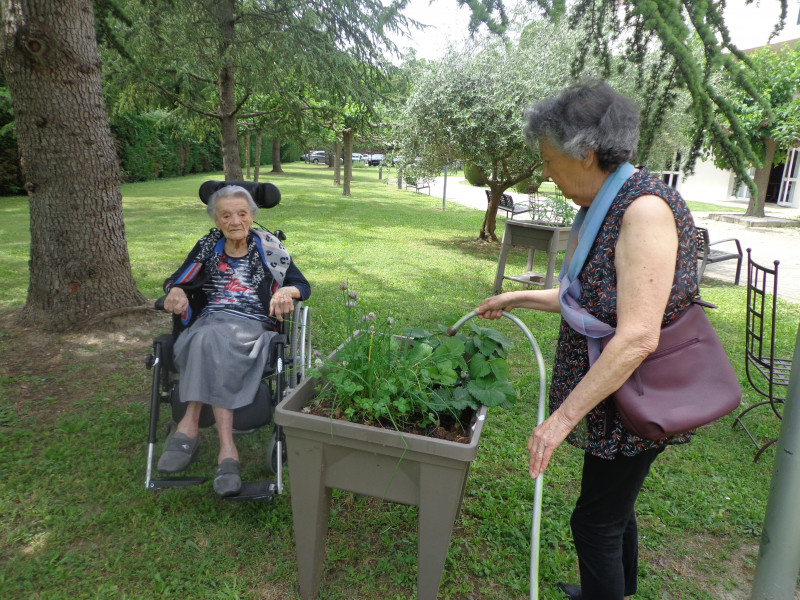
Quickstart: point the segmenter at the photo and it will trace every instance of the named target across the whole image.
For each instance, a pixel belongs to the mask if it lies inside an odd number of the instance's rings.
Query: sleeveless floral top
[[[581,297],[578,302],[590,313],[613,327],[617,325],[616,303],[617,285],[615,266],[615,251],[624,212],[633,201],[643,195],[653,195],[664,199],[670,207],[675,218],[679,242],[673,283],[662,325],[668,325],[688,306],[697,294],[695,232],[692,216],[685,202],[678,193],[644,170],[633,174],[620,190],[611,206],[579,276],[582,288]],[[642,439],[627,431],[623,426],[612,399],[608,397],[591,411],[567,438],[568,442],[600,458],[613,459],[619,454],[632,456],[646,450],[688,442],[692,432],[681,434],[655,441]],[[551,412],[558,408],[589,369],[589,361],[586,337],[576,332],[562,319],[555,359],[549,402]]]

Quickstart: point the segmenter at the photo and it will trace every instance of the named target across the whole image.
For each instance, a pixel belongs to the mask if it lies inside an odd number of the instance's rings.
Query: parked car
[[[384,161],[385,155],[383,154],[370,154],[367,163],[370,166],[378,166]]]
[[[359,153],[353,153],[352,156],[352,160],[353,162],[360,161],[365,159],[365,155],[363,155]]]
[[[322,164],[326,163],[326,156],[325,151],[312,151],[309,153],[307,162],[315,164]]]

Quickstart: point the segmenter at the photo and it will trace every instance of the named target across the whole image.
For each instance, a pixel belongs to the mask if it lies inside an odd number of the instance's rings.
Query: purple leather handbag
[[[661,329],[658,349],[648,356],[613,396],[624,427],[639,437],[650,440],[658,440],[676,434],[686,432],[713,421],[737,408],[742,398],[741,387],[724,349],[705,312],[703,305],[714,306],[696,299],[673,323]],[[604,347],[612,335],[601,340]]]

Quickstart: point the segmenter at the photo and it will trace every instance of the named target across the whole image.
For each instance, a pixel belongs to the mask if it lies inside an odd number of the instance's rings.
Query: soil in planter
[[[475,416],[474,410],[464,412],[463,421],[471,425],[465,426],[458,420],[449,415],[440,415],[440,423],[438,427],[422,428],[411,426],[399,428],[400,432],[446,440],[466,444],[470,442],[470,428]],[[303,411],[318,416],[322,416],[326,418],[343,419],[342,411],[331,407],[327,400],[323,400],[318,404],[306,407]],[[398,430],[391,422],[362,422],[358,424],[394,430]]]

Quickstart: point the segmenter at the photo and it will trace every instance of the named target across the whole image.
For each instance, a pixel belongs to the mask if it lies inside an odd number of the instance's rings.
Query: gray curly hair
[[[235,185],[229,185],[219,189],[209,197],[206,210],[211,219],[216,218],[216,204],[219,199],[233,196],[236,197],[241,197],[247,200],[252,216],[256,217],[259,208],[253,199],[251,194],[243,187]]]
[[[622,163],[633,159],[639,140],[639,109],[633,101],[614,90],[602,80],[591,80],[564,89],[558,95],[538,102],[527,109],[524,114],[526,123],[524,130],[528,144],[535,149],[542,138],[570,157],[580,159],[585,158],[587,149],[591,149],[596,153],[599,168],[609,173]]]

